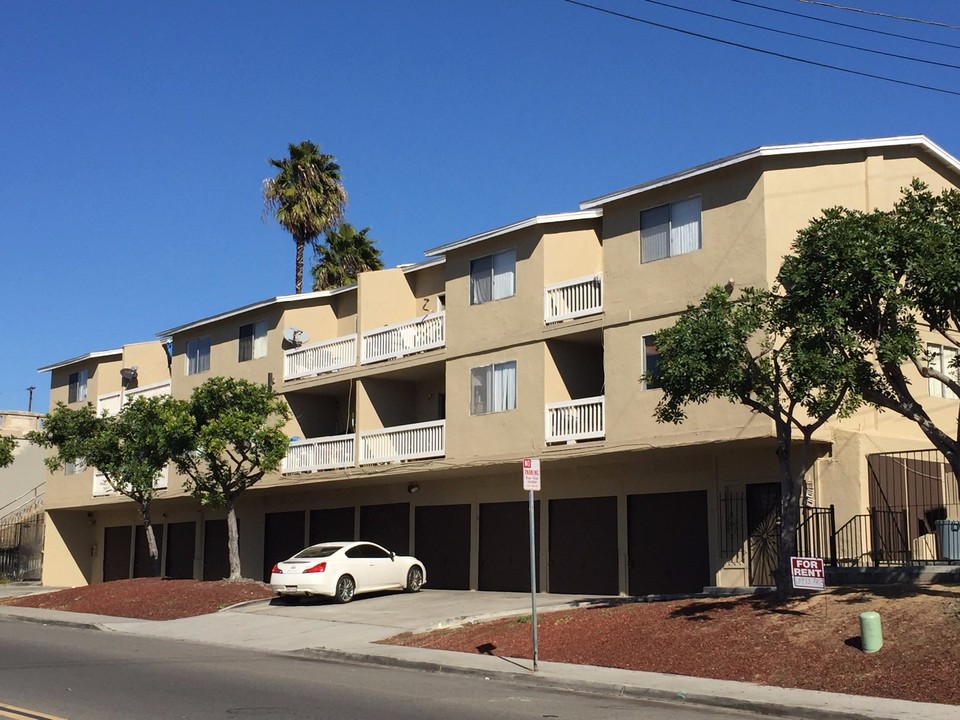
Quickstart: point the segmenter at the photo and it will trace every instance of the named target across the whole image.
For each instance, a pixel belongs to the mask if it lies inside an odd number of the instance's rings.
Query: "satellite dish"
[[[283,339],[288,343],[292,345],[299,346],[309,341],[309,336],[306,331],[294,327],[290,327],[283,330]]]
[[[137,379],[137,375],[138,367],[131,367],[129,368],[123,368],[120,370],[121,378],[126,381],[132,381]]]

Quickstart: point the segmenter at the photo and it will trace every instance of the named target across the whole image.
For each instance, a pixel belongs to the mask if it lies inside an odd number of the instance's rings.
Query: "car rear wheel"
[[[414,593],[419,592],[423,584],[423,570],[418,566],[413,566],[408,571],[405,589],[406,592]]]
[[[350,602],[354,596],[356,588],[354,579],[348,575],[343,575],[337,582],[335,594],[335,599],[341,604]]]

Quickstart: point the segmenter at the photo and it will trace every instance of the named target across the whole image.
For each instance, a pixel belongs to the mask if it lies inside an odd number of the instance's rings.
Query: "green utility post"
[[[866,653],[872,653],[881,649],[883,641],[880,616],[877,612],[871,611],[860,613],[859,617],[861,634],[861,648]]]

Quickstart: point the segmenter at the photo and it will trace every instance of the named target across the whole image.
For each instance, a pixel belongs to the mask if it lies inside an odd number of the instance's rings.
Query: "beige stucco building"
[[[724,401],[693,407],[684,425],[659,425],[652,416],[661,392],[640,382],[657,353],[650,337],[713,285],[768,286],[797,231],[827,207],[889,208],[915,176],[937,189],[960,186],[960,163],[923,136],[764,147],[581,203],[575,212],[538,216],[429,250],[424,263],[362,274],[357,285],[335,291],[278,297],[161,331],[158,340],[51,364],[51,402],[94,402],[109,410],[137,392],[169,392],[181,398],[210,376],[229,375],[271,384],[292,408],[291,447],[283,469],[246,492],[237,503],[244,575],[265,579],[272,564],[312,541],[364,538],[423,559],[433,588],[529,590],[526,494],[521,485],[521,461],[529,456],[541,459],[543,489],[537,495],[538,579],[545,591],[606,594],[696,591],[707,585],[738,586],[769,582],[769,565],[759,544],[779,502],[774,430],[770,421]],[[76,585],[141,574],[148,568],[134,504],[104,489],[92,468],[75,468],[48,481],[45,584]],[[867,455],[929,446],[912,422],[867,409],[818,433],[818,456],[805,503],[834,507],[840,524],[864,512],[870,503]],[[180,478],[171,472],[154,510],[167,576],[217,578],[226,575],[226,520],[183,493]],[[956,418],[957,401],[933,390],[925,405],[934,414]]]

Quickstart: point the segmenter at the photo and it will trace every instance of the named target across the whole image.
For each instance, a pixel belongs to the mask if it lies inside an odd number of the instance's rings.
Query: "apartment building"
[[[243,575],[266,579],[272,564],[310,542],[364,538],[423,559],[433,588],[521,591],[529,589],[528,517],[521,477],[522,458],[539,457],[544,484],[536,499],[537,575],[543,591],[605,595],[700,591],[705,585],[740,586],[770,582],[769,544],[780,499],[773,423],[725,401],[696,406],[682,425],[660,425],[652,417],[661,393],[640,380],[658,358],[652,336],[713,285],[768,286],[797,231],[827,207],[890,208],[914,176],[936,189],[960,186],[960,163],[922,135],[858,141],[762,147],[584,202],[576,212],[537,216],[428,250],[423,263],[361,274],[357,285],[333,291],[278,297],[161,331],[158,340],[51,364],[51,402],[93,402],[115,408],[139,390],[185,396],[208,377],[228,374],[270,384],[291,406],[290,447],[283,469],[248,490],[237,502]],[[76,585],[144,574],[149,566],[134,504],[102,489],[92,468],[72,468],[48,482],[45,584]],[[870,502],[868,455],[929,447],[913,423],[865,409],[852,418],[832,423],[817,435],[817,457],[806,499],[810,505],[834,505],[841,521],[863,512]],[[154,510],[166,576],[216,579],[227,574],[225,518],[184,494],[181,479],[171,472]],[[935,415],[956,418],[956,401],[931,385],[928,409]]]

